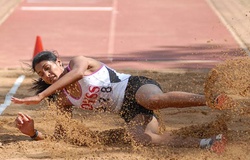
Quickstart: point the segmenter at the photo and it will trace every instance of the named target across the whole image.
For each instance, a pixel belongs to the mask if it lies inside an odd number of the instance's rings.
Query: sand
[[[12,104],[0,115],[0,159],[168,159],[175,160],[204,159],[208,160],[213,159],[250,159],[249,156],[250,149],[248,145],[250,142],[249,126],[250,122],[250,112],[248,103],[240,103],[243,98],[244,102],[250,98],[249,89],[249,71],[246,65],[250,65],[248,57],[244,59],[229,61],[219,65],[212,69],[204,70],[168,71],[164,72],[148,71],[139,71],[123,70],[122,72],[151,77],[157,80],[162,85],[164,92],[173,91],[183,91],[204,94],[205,90],[208,103],[212,107],[212,97],[222,92],[231,96],[236,102],[233,108],[227,108],[220,110],[210,107],[205,106],[180,109],[170,108],[161,110],[160,113],[163,124],[162,129],[184,136],[192,136],[204,138],[219,132],[227,135],[228,141],[225,152],[221,154],[212,153],[208,150],[204,150],[197,148],[175,148],[163,146],[134,146],[124,132],[124,121],[118,116],[111,113],[95,113],[78,109],[74,110],[73,120],[62,120],[61,116],[56,114],[53,105],[48,105],[45,101],[38,105],[28,106]],[[6,95],[18,76],[22,74],[27,76],[15,95],[17,97],[22,97],[35,94],[29,90],[32,80],[37,77],[24,69],[0,70],[0,103],[3,103]],[[28,137],[19,132],[15,127],[14,121],[18,112],[22,112],[30,115],[35,121],[35,128],[45,133],[50,137],[54,132],[56,124],[60,123],[62,127],[59,131],[65,130],[64,136],[59,139],[53,139],[49,138],[42,141],[33,141]],[[235,108],[242,108],[236,111]]]

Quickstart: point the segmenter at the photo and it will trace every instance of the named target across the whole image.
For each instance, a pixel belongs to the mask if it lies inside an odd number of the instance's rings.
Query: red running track
[[[226,59],[242,55],[240,48],[232,36],[210,7],[205,0],[189,0],[188,2],[184,0],[159,0],[155,1],[149,0],[134,0],[132,1],[122,0],[23,0],[15,9],[5,22],[0,27],[0,68],[18,68],[23,66],[23,62],[28,62],[32,59],[36,36],[41,36],[44,49],[49,50],[57,50],[62,59],[66,64],[73,56],[80,55],[89,56],[100,60],[117,69],[139,69],[160,70],[173,69],[177,68],[182,69],[210,68]]]

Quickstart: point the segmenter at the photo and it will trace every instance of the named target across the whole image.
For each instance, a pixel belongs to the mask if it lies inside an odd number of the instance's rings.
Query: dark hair
[[[52,61],[56,62],[57,58],[57,57],[53,51],[43,51],[39,53],[33,58],[32,64],[32,68],[34,72],[35,70],[35,66],[42,61],[46,60],[47,61]]]
[[[47,61],[51,61],[56,62],[57,58],[56,53],[55,51],[43,51],[39,53],[33,58],[32,65],[32,69],[34,73],[35,71],[35,66],[39,63],[45,60]],[[48,84],[41,79],[43,78],[39,78],[35,80],[34,79],[33,84],[31,88],[32,90],[36,90],[36,94],[38,94],[45,90],[46,89],[51,85],[49,84]],[[49,100],[54,100],[55,96],[55,94],[48,96]]]

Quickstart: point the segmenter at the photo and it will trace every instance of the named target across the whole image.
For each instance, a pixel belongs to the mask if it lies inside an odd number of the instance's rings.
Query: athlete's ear
[[[62,68],[63,64],[61,60],[57,58],[56,63],[60,66],[61,66]]]

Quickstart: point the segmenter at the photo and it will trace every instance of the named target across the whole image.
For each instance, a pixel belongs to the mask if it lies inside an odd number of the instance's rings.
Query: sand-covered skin
[[[206,137],[218,132],[224,132],[228,137],[228,143],[224,154],[218,155],[207,150],[203,150],[198,148],[174,148],[163,146],[133,146],[127,137],[124,128],[125,123],[119,116],[109,113],[95,113],[78,109],[74,111],[73,120],[67,119],[57,115],[53,105],[47,107],[47,103],[43,102],[42,104],[33,106],[27,106],[11,104],[0,117],[0,159],[174,159],[178,160],[201,159],[248,159],[250,136],[249,132],[250,112],[246,109],[236,117],[232,118],[228,111],[214,109],[205,106],[201,107],[193,107],[181,109],[170,108],[161,110],[160,114],[163,124],[163,130],[174,131],[173,133],[185,136]],[[143,71],[129,71],[122,71],[136,75],[144,75],[156,79],[162,86],[164,91],[184,91],[196,93],[204,93],[204,89],[205,83],[209,77],[210,70],[197,70],[181,72],[167,72]],[[15,80],[20,74],[25,74],[26,78],[17,92],[15,96],[22,97],[34,94],[28,90],[34,76],[22,70],[0,70],[1,83],[0,92],[1,95],[0,102],[3,103],[4,97]],[[29,114],[35,121],[35,127],[39,130],[49,135],[49,138],[43,141],[31,141],[30,138],[20,133],[15,127],[14,120],[19,111]],[[59,122],[66,132],[61,139],[50,138],[54,134],[55,127]],[[218,83],[220,81],[216,80],[214,82]],[[245,95],[249,96],[248,91]],[[218,92],[213,90],[213,93]],[[243,106],[246,108],[250,106]]]

